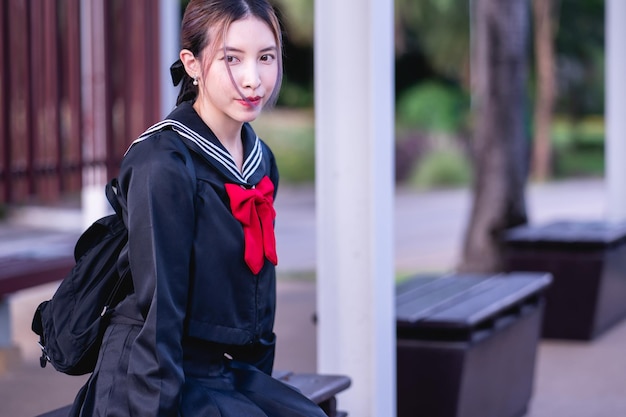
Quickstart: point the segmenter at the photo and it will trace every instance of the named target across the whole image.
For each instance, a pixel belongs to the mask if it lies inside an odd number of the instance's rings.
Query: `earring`
[[[198,86],[198,77],[196,76],[194,77],[193,78],[193,84],[194,86]]]

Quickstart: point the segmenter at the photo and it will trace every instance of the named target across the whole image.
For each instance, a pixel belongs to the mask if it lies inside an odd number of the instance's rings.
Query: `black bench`
[[[546,293],[546,306],[543,323],[542,337],[549,338],[584,340],[592,340],[626,317],[626,223],[615,223],[596,221],[558,221],[541,225],[524,225],[509,230],[505,236],[505,262],[507,271],[544,271],[553,274],[553,283]]]
[[[332,375],[325,375],[276,371],[273,376],[278,379],[296,388],[312,401],[319,405],[328,417],[346,417],[348,413],[337,410],[337,406],[336,395],[349,387],[352,381],[346,376]],[[43,414],[37,417],[67,417],[72,405],[69,405]]]
[[[397,344],[397,417],[517,417],[525,413],[532,391],[536,352],[540,334],[540,327],[543,310],[543,293],[552,280],[549,274],[521,273],[522,274],[419,276],[398,285],[396,293]]]
[[[345,390],[351,385],[351,381],[349,377],[338,375],[327,375],[304,373],[283,372],[279,371],[274,373],[274,377],[298,389],[309,399],[319,405],[326,414],[330,417],[345,417],[348,413],[337,410],[337,404],[336,395]]]
[[[0,356],[3,349],[11,349],[10,321],[8,301],[7,296],[18,291],[44,284],[62,280],[75,264],[71,248],[66,251],[69,255],[49,254],[43,254],[36,251],[26,253],[0,257],[0,330],[5,329],[6,334],[0,334]],[[350,386],[351,381],[347,376],[311,374],[276,371],[274,377],[297,388],[306,396],[321,407],[329,417],[346,417],[347,413],[337,410],[337,404],[336,395]],[[71,406],[66,406],[41,415],[47,417],[57,417],[66,416]]]
[[[75,264],[71,248],[68,248],[67,255],[59,254],[42,254],[35,251],[22,254],[12,254],[0,258],[0,372],[4,371],[8,363],[12,361],[5,357],[14,355],[15,348],[12,344],[10,309],[8,296],[19,291],[44,284],[62,280]]]
[[[0,258],[0,299],[15,292],[44,284],[62,280],[75,264],[75,261],[70,251],[67,256],[45,257],[41,257],[30,255],[13,255],[8,257]]]
[[[42,256],[35,254],[27,254],[0,258],[0,320],[6,321],[6,327],[0,321],[0,329],[4,328],[10,334],[10,321],[8,304],[2,306],[7,300],[6,296],[25,289],[48,283],[62,280],[75,264],[73,256]],[[274,377],[297,388],[306,396],[321,407],[329,417],[346,417],[347,413],[337,410],[337,404],[336,395],[350,386],[351,380],[346,376],[311,374],[276,371]],[[47,417],[56,417],[67,416],[71,406],[66,406],[41,415]],[[0,335],[0,340],[10,341],[11,334]],[[6,346],[0,345],[0,350],[11,348],[8,341]]]

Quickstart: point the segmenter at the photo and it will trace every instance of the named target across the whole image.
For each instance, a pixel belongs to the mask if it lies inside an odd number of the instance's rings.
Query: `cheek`
[[[278,75],[278,71],[277,67],[268,67],[260,71],[260,76],[262,80],[265,87],[271,90],[275,87]]]
[[[224,72],[220,74],[220,77],[218,82],[220,86],[222,91],[229,92],[236,88],[234,87],[233,82],[233,81],[227,71],[224,71]],[[235,74],[233,74],[233,77],[235,77]]]
[[[208,85],[207,84],[208,94],[212,96],[215,102],[224,102],[234,95],[234,88],[231,80],[227,74],[222,74],[218,77],[215,77],[212,83]]]
[[[231,87],[232,83],[229,75],[227,70],[224,66],[222,62],[215,62],[210,69],[207,75],[208,77],[208,81],[207,85],[209,85],[211,89],[220,89],[225,90]]]

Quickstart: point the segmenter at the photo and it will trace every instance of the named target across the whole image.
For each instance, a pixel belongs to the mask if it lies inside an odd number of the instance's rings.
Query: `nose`
[[[242,88],[248,88],[255,89],[259,87],[261,83],[260,75],[258,67],[256,62],[252,63],[249,63],[246,67],[242,76]]]

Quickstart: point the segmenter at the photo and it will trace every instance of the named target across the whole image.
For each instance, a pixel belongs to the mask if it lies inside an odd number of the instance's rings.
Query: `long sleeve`
[[[188,301],[190,272],[194,233],[194,209],[195,179],[191,178],[185,163],[185,156],[173,141],[178,139],[171,135],[158,135],[145,141],[135,144],[126,155],[120,176],[122,192],[126,193],[129,236],[129,258],[137,302],[145,323],[133,345],[130,355],[128,374],[131,393],[129,397],[131,416],[176,416],[184,377],[182,366],[182,337]]]

